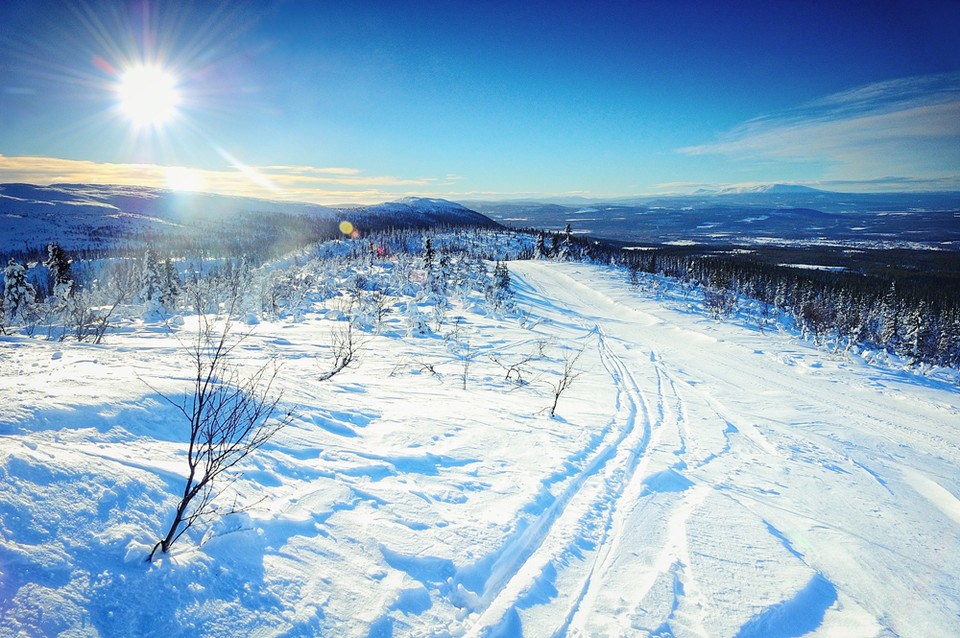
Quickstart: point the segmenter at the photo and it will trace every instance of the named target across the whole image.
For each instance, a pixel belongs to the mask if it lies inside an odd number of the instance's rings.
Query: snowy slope
[[[362,207],[340,209],[352,219],[355,216],[361,220],[365,217],[381,220],[381,226],[405,226],[424,227],[450,225],[473,226],[484,228],[497,226],[497,224],[485,216],[456,203],[444,199],[413,197],[407,197],[396,201]]]
[[[411,339],[389,328],[366,343],[360,366],[324,383],[317,380],[333,323],[319,304],[298,323],[261,323],[236,353],[249,370],[277,355],[285,405],[295,406],[297,420],[248,463],[234,490],[250,508],[180,541],[169,557],[148,566],[142,559],[170,516],[183,471],[183,435],[174,410],[149,386],[173,396],[188,382],[175,337],[162,327],[134,323],[103,346],[0,336],[0,635],[272,636],[597,636],[601,635],[756,636],[841,635],[947,636],[960,634],[960,419],[957,388],[822,353],[786,334],[766,334],[706,319],[682,305],[666,305],[624,286],[624,273],[604,267],[546,262],[510,262],[522,321],[460,308],[460,329],[474,356],[463,389],[463,364],[438,336]],[[544,414],[563,353],[581,348],[580,377],[560,400],[556,419]],[[535,354],[526,386],[507,381],[490,355],[505,363]]]
[[[335,233],[337,222],[346,219],[362,230],[389,227],[430,227],[440,225],[492,227],[497,225],[487,217],[446,200],[412,198],[371,206],[334,208],[312,204],[169,190],[138,186],[75,184],[56,184],[48,186],[9,183],[0,185],[0,252],[23,250],[26,246],[44,249],[51,240],[71,250],[120,246],[145,234],[179,236],[222,231],[235,237],[247,233],[261,236],[263,231],[255,225],[264,222],[274,225],[290,224],[296,233],[310,232],[317,224],[326,223]]]

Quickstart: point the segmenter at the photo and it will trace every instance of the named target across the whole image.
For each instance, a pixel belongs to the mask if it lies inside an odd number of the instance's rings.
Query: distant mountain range
[[[519,201],[463,201],[465,205],[509,226],[561,230],[569,223],[574,232],[639,244],[684,243],[711,245],[840,245],[854,248],[897,247],[960,250],[960,192],[915,193],[837,193],[803,186],[777,184],[756,187],[702,191],[688,195],[639,197],[622,199],[545,202]]]
[[[674,244],[729,245],[829,245],[853,248],[891,247],[960,250],[960,192],[842,194],[802,186],[782,184],[701,192],[679,196],[639,197],[608,201],[467,201],[456,203],[441,199],[411,198],[369,206],[342,207],[166,190],[146,187],[73,184],[42,186],[26,184],[0,184],[0,253],[40,253],[53,240],[70,249],[140,248],[157,241],[195,252],[219,245],[232,254],[271,245],[270,254],[339,235],[338,224],[345,219],[361,233],[382,228],[456,226],[494,227],[500,225],[560,231],[569,223],[575,233],[640,245]]]
[[[313,204],[175,191],[135,186],[72,184],[37,185],[9,183],[0,185],[0,252],[36,252],[54,240],[68,249],[136,248],[154,241],[179,244],[194,243],[280,241],[285,248],[314,239],[336,236],[339,222],[348,221],[360,232],[391,227],[430,227],[444,225],[489,227],[498,226],[492,220],[459,204],[440,199],[410,198],[371,206],[329,207]]]
[[[825,191],[801,185],[771,184],[765,184],[767,185],[726,187],[718,189],[708,189],[702,188],[695,191],[694,194],[698,195],[711,194],[718,195],[755,193],[778,194],[801,194],[824,193]]]

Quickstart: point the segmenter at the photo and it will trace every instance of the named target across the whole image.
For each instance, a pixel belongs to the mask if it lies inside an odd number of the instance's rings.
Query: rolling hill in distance
[[[463,200],[460,204],[441,199],[411,198],[369,206],[330,207],[315,204],[167,190],[147,187],[73,184],[0,184],[0,251],[42,249],[52,240],[71,248],[103,247],[113,241],[176,235],[197,227],[235,234],[238,226],[267,226],[268,235],[288,232],[317,238],[335,236],[338,223],[346,219],[359,230],[452,225],[497,226],[562,231],[568,223],[575,234],[645,246],[666,245],[813,247],[840,247],[856,249],[889,249],[960,250],[960,192],[859,194],[830,192],[800,186],[780,185],[623,200],[497,201]]]
[[[769,185],[747,189],[727,189],[682,195],[606,200],[560,200],[548,203],[531,201],[463,201],[465,205],[509,226],[561,230],[569,223],[575,232],[607,239],[648,245],[659,244],[811,246],[843,246],[858,248],[915,248],[945,250],[960,250],[960,192],[909,193],[839,193],[792,185]]]
[[[67,249],[106,249],[118,247],[140,248],[153,241],[169,242],[196,239],[203,233],[206,242],[231,241],[249,236],[253,242],[281,241],[285,248],[340,235],[340,222],[347,221],[359,232],[393,227],[416,228],[450,225],[492,227],[498,225],[485,216],[446,200],[423,198],[408,198],[371,206],[330,207],[313,204],[160,189],[150,187],[82,184],[57,184],[46,186],[27,184],[0,184],[0,252],[44,250],[49,242],[57,242]]]

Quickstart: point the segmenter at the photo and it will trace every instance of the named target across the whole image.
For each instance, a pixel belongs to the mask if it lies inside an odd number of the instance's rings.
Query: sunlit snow
[[[199,529],[153,565],[143,560],[170,514],[182,485],[184,438],[174,411],[157,392],[175,395],[190,381],[176,336],[189,334],[196,319],[174,327],[133,322],[102,345],[0,336],[0,635],[46,635],[525,636],[798,636],[803,634],[855,636],[944,636],[960,634],[960,403],[955,385],[815,349],[795,336],[710,320],[675,294],[656,299],[628,287],[622,270],[579,263],[510,262],[518,312],[507,316],[465,311],[461,328],[477,353],[463,389],[462,366],[437,335],[413,339],[390,327],[366,341],[359,365],[324,383],[317,380],[334,320],[320,303],[308,308],[301,321],[262,321],[237,351],[237,362],[251,369],[275,355],[282,364],[278,381],[296,421],[249,460],[230,492],[250,508]],[[549,418],[550,389],[564,348],[584,349],[577,381]],[[507,380],[497,363],[535,354],[527,385]]]

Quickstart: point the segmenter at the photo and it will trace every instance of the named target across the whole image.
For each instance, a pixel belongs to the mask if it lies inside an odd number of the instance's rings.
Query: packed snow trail
[[[594,322],[610,342],[622,343],[622,363],[652,397],[654,436],[634,477],[644,490],[624,489],[614,507],[614,530],[594,554],[573,608],[557,628],[532,610],[517,610],[525,635],[613,635],[670,632],[674,635],[797,635],[815,630],[871,637],[887,630],[900,635],[951,635],[960,631],[960,578],[957,461],[960,457],[957,394],[907,374],[898,375],[841,361],[780,334],[764,335],[674,309],[638,295],[608,269],[531,261],[511,264],[512,273],[535,292],[530,302]]]

